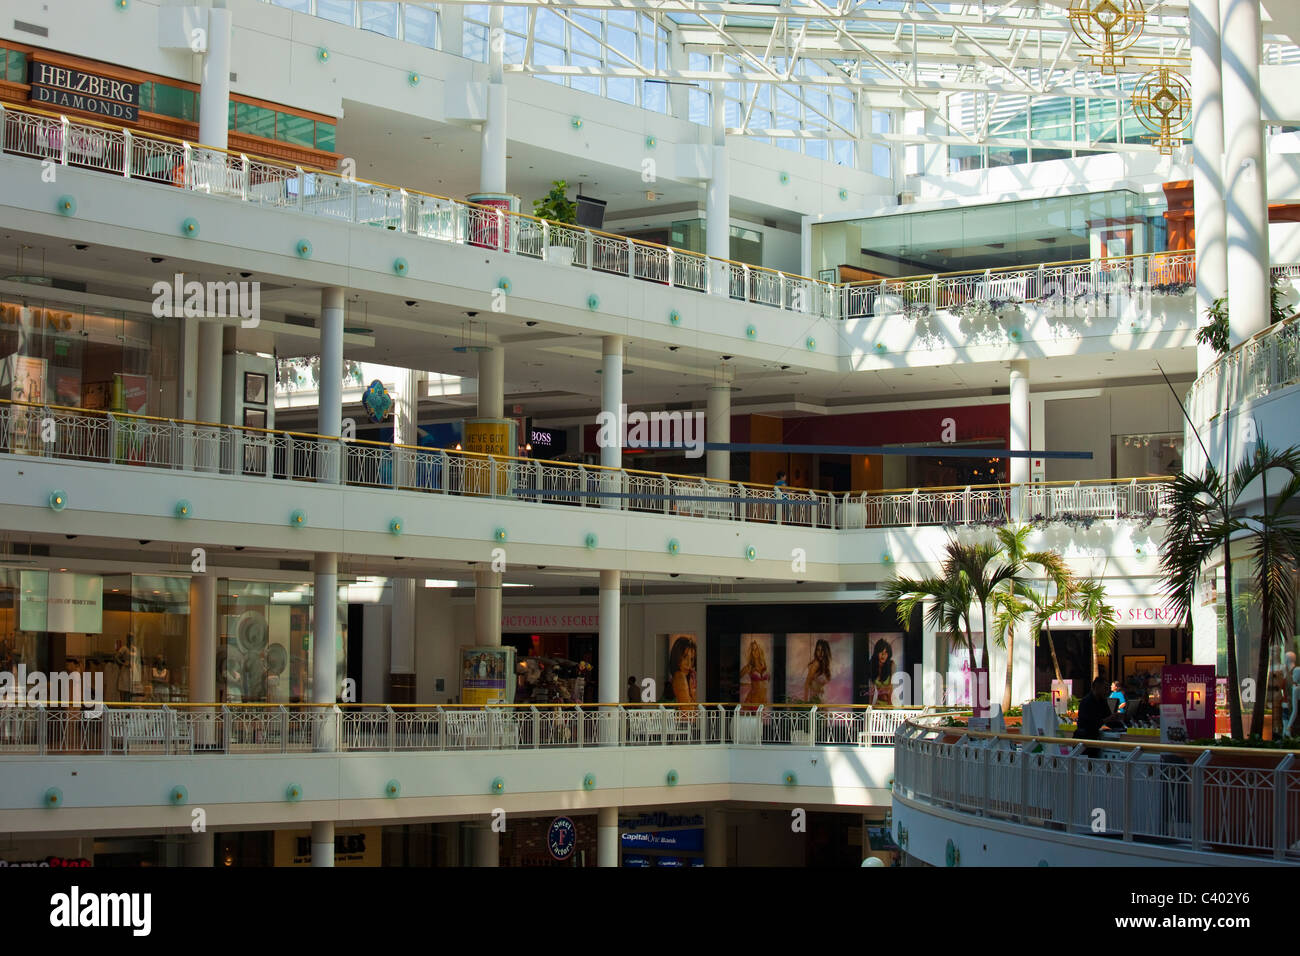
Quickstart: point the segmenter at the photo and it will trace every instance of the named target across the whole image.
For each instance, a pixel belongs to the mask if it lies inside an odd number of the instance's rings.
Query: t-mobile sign
[[[1167,665],[1162,668],[1161,683],[1161,705],[1177,705],[1184,712],[1188,740],[1213,738],[1215,734],[1215,714],[1213,693],[1216,685],[1215,668],[1207,665]]]

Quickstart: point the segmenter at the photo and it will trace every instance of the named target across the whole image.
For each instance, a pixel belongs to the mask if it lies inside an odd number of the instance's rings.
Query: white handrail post
[[[1036,274],[1037,278],[1037,292],[1036,299],[1042,299],[1045,294],[1045,265],[1041,263],[1037,266]]]
[[[288,753],[289,726],[290,722],[288,709],[285,705],[281,704],[278,708],[280,720],[280,753]]]
[[[531,716],[532,732],[532,736],[534,743],[534,749],[540,749],[540,717],[538,709],[535,705],[530,704],[529,708]]]
[[[675,287],[675,252],[671,247],[667,249],[667,283],[670,288]]]
[[[242,201],[248,201],[249,196],[250,176],[250,162],[248,156],[240,153],[241,169],[241,184],[240,189]]]
[[[498,251],[505,251],[507,247],[506,234],[506,225],[504,212],[498,207],[494,212],[496,220],[496,247]]]
[[[787,309],[787,299],[786,295],[787,289],[787,277],[784,272],[778,273],[779,279],[779,307],[782,311]]]
[[[1273,772],[1273,857],[1278,860],[1284,859],[1288,848],[1287,829],[1286,779],[1296,755],[1290,753],[1280,762]]]
[[[938,312],[938,295],[939,279],[938,274],[933,274],[930,280],[930,307],[932,312]]]
[[[814,745],[817,743],[816,736],[816,722],[817,706],[815,705],[809,710],[808,723],[808,739],[810,743]]]
[[[589,229],[583,229],[585,240],[584,238],[586,259],[585,265],[588,270],[594,269],[595,263],[595,238],[593,232]]]
[[[1133,838],[1132,827],[1132,804],[1133,768],[1137,759],[1141,753],[1141,747],[1134,747],[1124,761],[1124,775],[1122,789],[1122,802],[1123,840],[1131,843]]]
[[[304,196],[306,188],[306,174],[301,166],[295,166],[298,181],[297,200],[297,210],[302,211],[304,207]]]
[[[60,116],[61,129],[60,144],[60,165],[68,165],[69,147],[70,122],[67,116]]]
[[[1192,764],[1190,777],[1191,791],[1191,835],[1191,842],[1193,850],[1199,850],[1204,844],[1204,780],[1205,768],[1211,757],[1211,751],[1207,749]]]
[[[662,509],[664,514],[669,514],[671,511],[671,481],[666,475],[661,478],[662,484]]]
[[[405,188],[399,188],[399,210],[398,231],[403,232],[409,232],[408,226],[409,216],[409,194]]]
[[[758,731],[756,743],[761,746],[763,739],[763,721],[765,705],[759,704],[756,713]]]
[[[549,258],[549,234],[550,236],[549,222],[543,219],[541,222],[541,259],[546,262]]]
[[[387,750],[391,752],[396,750],[396,715],[392,705],[386,705],[385,708],[387,731]]]
[[[350,221],[354,223],[359,222],[359,207],[358,198],[359,184],[354,178],[349,181],[350,188]]]
[[[576,742],[579,749],[583,748],[585,735],[585,726],[584,711],[580,705],[575,705],[575,713],[577,730],[576,731]]]
[[[124,178],[130,178],[131,174],[131,163],[133,148],[133,133],[128,129],[123,129],[123,162],[122,174]]]
[[[630,277],[635,277],[635,254],[634,243],[632,239],[628,238],[626,244],[628,258],[627,275]]]
[[[183,179],[180,187],[184,189],[189,189],[193,188],[194,177],[193,164],[193,151],[190,142],[183,142],[182,147],[182,161]]]
[[[497,497],[496,488],[496,470],[494,456],[488,455],[487,458],[488,467],[489,497],[493,498]]]
[[[1018,754],[1021,762],[1019,811],[1017,816],[1022,824],[1027,823],[1028,812],[1029,770],[1033,757],[1028,748],[1027,742]]]
[[[587,475],[585,466],[581,464],[578,465],[579,479],[579,503],[581,507],[589,507],[588,496]]]
[[[753,286],[752,279],[752,274],[749,265],[742,263],[741,266],[743,281],[741,301],[752,301],[756,300],[756,290]]]
[[[911,501],[912,505],[911,512],[911,518],[910,527],[917,527],[919,519],[919,489],[913,489],[911,493]]]

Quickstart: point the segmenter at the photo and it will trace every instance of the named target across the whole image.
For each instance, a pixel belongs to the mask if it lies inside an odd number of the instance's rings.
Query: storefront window
[[[178,410],[178,330],[174,321],[42,300],[0,300],[0,398],[89,409],[174,417]]]
[[[0,75],[8,82],[22,83],[27,81],[27,58],[25,53],[21,51],[0,49]]]
[[[222,580],[219,597],[222,638],[218,651],[217,680],[219,698],[229,702],[303,703],[312,701],[314,614],[313,585]],[[341,688],[346,672],[346,633],[347,609],[341,589],[335,639],[337,660],[336,688]]]
[[[263,107],[240,102],[237,106],[237,128],[240,132],[269,139],[275,139],[276,117],[275,112]]]

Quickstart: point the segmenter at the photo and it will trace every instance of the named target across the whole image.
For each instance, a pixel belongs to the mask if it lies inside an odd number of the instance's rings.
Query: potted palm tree
[[[567,181],[555,180],[545,197],[534,201],[534,214],[537,218],[549,221],[549,236],[546,255],[547,261],[566,266],[572,265],[574,258],[573,240],[578,234],[578,230],[556,229],[556,225],[569,226],[576,224],[577,203],[567,198]]]

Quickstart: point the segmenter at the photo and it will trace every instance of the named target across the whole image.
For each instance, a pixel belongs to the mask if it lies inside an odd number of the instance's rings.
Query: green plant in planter
[[[539,218],[559,223],[572,225],[576,223],[577,203],[567,198],[567,181],[557,180],[552,182],[552,188],[544,198],[534,201],[534,215]]]
[[[1229,322],[1227,298],[1222,297],[1215,300],[1206,313],[1210,319],[1208,323],[1198,329],[1196,336],[1197,344],[1210,345],[1219,356],[1227,354],[1230,349],[1229,334]],[[1275,324],[1293,317],[1296,313],[1288,308],[1282,300],[1284,293],[1280,285],[1281,279],[1274,281],[1271,289],[1270,324]]]

